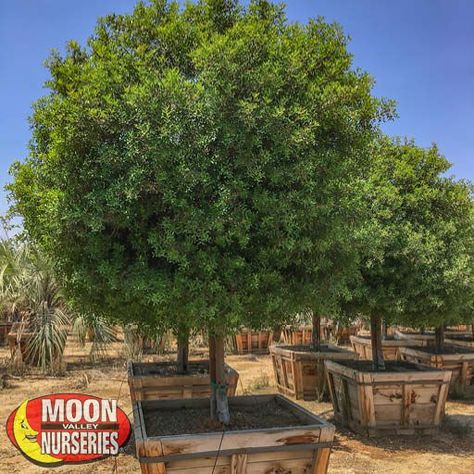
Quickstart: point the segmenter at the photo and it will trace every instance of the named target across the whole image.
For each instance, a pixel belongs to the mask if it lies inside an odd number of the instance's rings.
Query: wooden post
[[[320,316],[317,316],[313,311],[312,318],[312,340],[311,349],[316,352],[320,351],[321,340],[320,333],[321,324],[321,320]]]
[[[436,351],[438,354],[442,353],[442,352],[444,348],[444,325],[441,325],[435,329],[435,337]]]
[[[375,371],[385,370],[385,366],[382,345],[381,317],[371,315],[371,337],[372,353],[373,367]]]
[[[185,374],[188,372],[189,354],[189,329],[181,329],[177,335],[177,374]]]

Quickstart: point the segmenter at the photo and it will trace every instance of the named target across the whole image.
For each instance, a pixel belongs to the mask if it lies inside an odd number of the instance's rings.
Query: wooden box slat
[[[273,331],[269,330],[254,331],[249,329],[244,328],[234,335],[234,343],[236,352],[241,355],[250,353],[261,354],[268,354],[269,348],[273,341]]]

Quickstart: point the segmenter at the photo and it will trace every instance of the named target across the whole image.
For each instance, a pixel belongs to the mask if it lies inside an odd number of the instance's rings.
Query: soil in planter
[[[368,372],[370,373],[375,372],[379,373],[388,372],[410,372],[414,371],[423,372],[429,371],[434,369],[427,367],[421,366],[410,362],[402,361],[385,361],[385,371],[378,370],[374,370],[371,360],[338,360],[337,363],[346,367],[362,372]]]
[[[198,408],[154,409],[147,409],[144,413],[146,431],[148,436],[157,436],[202,433],[218,432],[224,430],[224,424],[210,420],[210,411],[208,407]],[[231,416],[231,423],[225,427],[225,431],[232,431],[258,429],[265,429],[277,427],[302,426],[310,423],[304,421],[293,413],[286,407],[281,406],[277,401],[271,400],[264,403],[245,406],[230,406]]]
[[[401,341],[393,336],[388,336],[382,339],[382,344],[385,341]],[[366,340],[371,340],[371,337],[369,336],[356,336],[359,338]]]
[[[320,347],[320,351],[313,351],[309,345],[286,345],[278,346],[279,349],[292,350],[290,351],[301,352],[310,352],[317,353],[319,352],[324,353],[328,352],[339,353],[343,351],[340,348],[327,346],[328,345],[321,344]]]
[[[157,375],[165,377],[170,376],[184,375],[191,376],[200,376],[208,374],[209,370],[205,365],[193,365],[192,362],[188,365],[188,371],[184,374],[178,374],[177,369],[177,365],[171,361],[170,363],[148,364],[134,364],[134,375],[139,376],[148,376]]]

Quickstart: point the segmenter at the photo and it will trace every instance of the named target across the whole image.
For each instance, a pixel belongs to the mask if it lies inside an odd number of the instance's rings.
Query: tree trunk
[[[224,424],[230,424],[230,415],[227,396],[227,387],[225,379],[224,350],[224,338],[221,336],[210,336],[210,367],[211,389],[211,418]]]
[[[382,336],[383,336],[383,340],[387,339],[388,335],[388,326],[386,322],[387,321],[383,321],[382,326],[383,331]]]
[[[444,347],[444,331],[445,329],[443,324],[435,329],[435,339],[436,351],[438,354],[443,352]]]
[[[312,335],[311,350],[315,352],[320,352],[321,340],[320,333],[321,335],[321,320],[320,316],[317,316],[313,311],[312,318]]]
[[[423,335],[425,334],[426,330],[425,326],[422,326],[420,329],[420,334]]]
[[[373,369],[376,371],[381,371],[385,370],[385,366],[383,353],[382,346],[382,341],[381,318],[378,316],[371,316],[371,343],[372,349]]]
[[[471,328],[472,330],[472,336],[474,339],[474,324],[473,323]]]
[[[282,329],[282,325],[278,325],[273,327],[273,341],[277,342],[280,341]]]
[[[210,410],[212,420],[217,420],[216,403],[216,393],[214,389],[214,385],[216,384],[216,360],[215,356],[216,348],[215,337],[209,334],[209,371],[211,387],[211,391]]]
[[[185,374],[188,372],[189,352],[189,328],[179,332],[177,336],[177,374]]]

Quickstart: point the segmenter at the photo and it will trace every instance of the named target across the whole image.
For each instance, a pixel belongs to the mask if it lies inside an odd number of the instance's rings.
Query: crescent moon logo
[[[31,426],[28,420],[27,411],[28,400],[25,400],[17,409],[13,419],[13,434],[16,444],[22,453],[33,462],[50,465],[62,462],[61,459],[47,454],[43,454],[41,450],[41,446],[38,442],[38,431],[35,431]]]
[[[71,463],[83,463],[101,459],[118,454],[120,448],[127,443],[131,433],[131,426],[128,417],[117,405],[116,401],[83,394],[70,394],[54,394],[23,401],[9,416],[6,426],[7,435],[14,446],[31,462],[44,467],[51,467]]]

